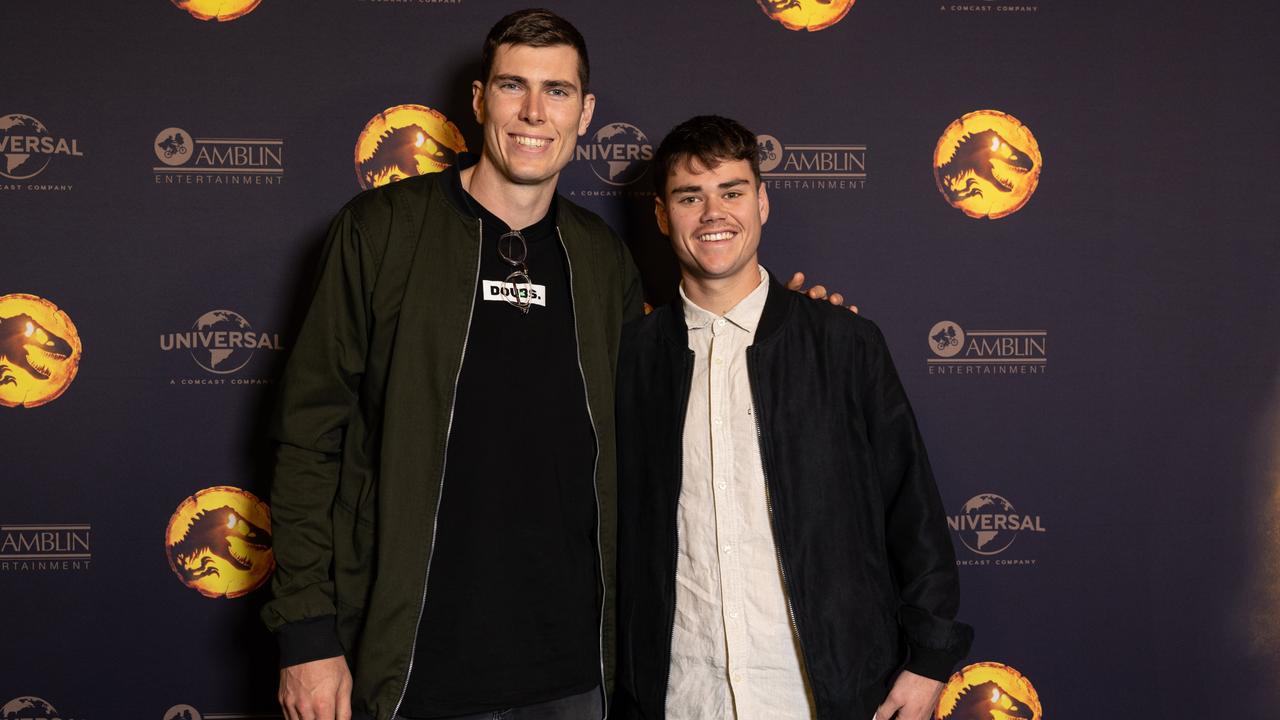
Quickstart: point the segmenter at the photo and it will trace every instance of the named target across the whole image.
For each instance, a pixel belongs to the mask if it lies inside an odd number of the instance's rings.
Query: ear
[[[484,86],[481,81],[477,80],[472,82],[472,109],[477,123],[483,125],[484,121]]]
[[[664,236],[670,236],[670,224],[668,212],[663,200],[660,196],[655,196],[654,212],[656,221],[661,232]]]
[[[593,116],[596,99],[595,94],[587,93],[583,99],[583,109],[580,117],[578,131],[578,136],[584,136],[588,129]]]
[[[762,226],[767,222],[769,214],[769,200],[765,184],[762,180],[758,187],[758,205],[760,220]]]

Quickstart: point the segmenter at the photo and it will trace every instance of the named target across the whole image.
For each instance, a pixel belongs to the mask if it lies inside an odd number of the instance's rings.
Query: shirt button
[[[731,677],[732,682],[737,683],[741,683],[743,680],[743,675],[735,673]]]
[[[725,544],[727,545],[722,546],[722,548],[723,552],[727,554],[732,552],[732,545]]]
[[[719,417],[715,417],[713,420],[714,424],[718,425],[722,424],[722,419]]]
[[[732,611],[728,613],[728,615],[731,619],[736,619],[738,616],[738,612],[734,611]]]
[[[722,360],[719,356],[714,359],[714,364],[718,365],[722,365]]]
[[[725,482],[718,482],[717,484],[717,488],[722,490],[726,489],[727,485]]]
[[[721,318],[716,320],[716,325],[717,327],[721,327],[725,326],[726,322],[725,318]]]

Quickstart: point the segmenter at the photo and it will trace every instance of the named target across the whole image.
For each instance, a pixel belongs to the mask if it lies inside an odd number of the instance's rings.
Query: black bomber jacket
[[[331,224],[315,293],[281,381],[271,431],[277,446],[271,501],[274,554],[273,599],[262,608],[262,618],[279,639],[283,666],[345,654],[353,672],[352,705],[355,717],[387,720],[397,714],[411,673],[418,625],[428,593],[435,522],[445,483],[444,473],[455,393],[477,294],[482,233],[479,221],[451,203],[442,185],[443,173],[411,178],[364,192],[347,204]],[[596,443],[595,481],[601,588],[600,644],[602,684],[609,688],[613,669],[615,494],[613,382],[623,321],[641,314],[640,280],[625,246],[600,218],[560,197],[556,223],[569,271],[579,362]]]
[[[959,604],[958,576],[942,504],[911,409],[879,329],[869,320],[772,284],[747,362],[774,535],[817,718],[870,718],[901,669],[944,681],[971,647],[973,628],[954,620]],[[677,552],[676,516],[682,478],[682,436],[694,362],[679,301],[625,327],[618,373],[619,537],[617,717],[664,718],[674,614]]]

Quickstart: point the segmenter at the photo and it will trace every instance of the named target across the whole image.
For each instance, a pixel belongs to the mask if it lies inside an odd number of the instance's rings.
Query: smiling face
[[[710,169],[696,159],[686,156],[675,161],[667,177],[665,193],[656,199],[655,212],[660,230],[670,238],[675,253],[680,262],[685,282],[705,283],[709,281],[721,286],[746,288],[743,297],[759,284],[757,255],[762,227],[768,219],[769,203],[764,186],[756,178],[749,163],[744,160],[724,161]]]
[[[554,184],[558,174],[572,158],[577,138],[585,133],[590,123],[595,103],[594,95],[584,93],[579,80],[577,51],[569,45],[535,46],[506,44],[498,47],[494,54],[490,74],[485,84],[478,81],[473,84],[473,109],[484,134],[484,160],[493,165],[509,183],[524,185]]]

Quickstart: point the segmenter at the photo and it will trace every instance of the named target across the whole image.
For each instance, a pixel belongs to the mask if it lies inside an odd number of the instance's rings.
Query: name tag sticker
[[[527,285],[521,284],[507,283],[502,281],[482,280],[482,296],[485,301],[517,302],[527,298],[530,305],[546,306],[546,289],[545,285],[531,284]]]

